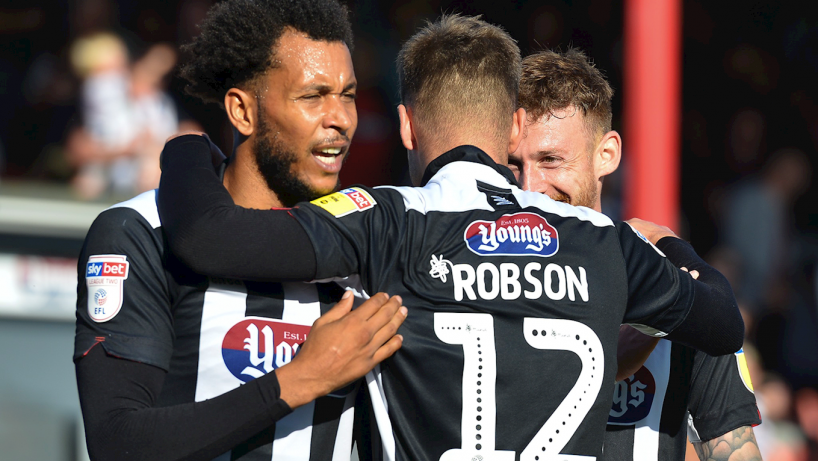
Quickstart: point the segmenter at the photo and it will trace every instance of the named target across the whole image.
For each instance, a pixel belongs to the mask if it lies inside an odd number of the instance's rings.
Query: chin
[[[337,176],[330,180],[324,180],[311,184],[310,187],[316,196],[317,197],[325,196],[334,192],[338,190],[340,186],[339,182],[339,178]]]

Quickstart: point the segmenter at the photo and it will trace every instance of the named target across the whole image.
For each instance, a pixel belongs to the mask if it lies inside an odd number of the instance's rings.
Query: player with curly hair
[[[156,191],[150,191],[102,212],[89,230],[79,261],[77,315],[74,358],[89,453],[93,459],[185,459],[350,460],[356,380],[401,346],[401,337],[394,334],[407,313],[398,299],[379,293],[352,312],[352,297],[336,284],[257,283],[203,276],[185,267],[168,252],[156,204]],[[185,49],[192,57],[182,70],[192,94],[223,106],[234,129],[234,155],[220,166],[222,180],[237,205],[260,209],[279,207],[332,192],[357,123],[355,108],[355,80],[350,53],[352,39],[347,10],[335,0],[228,0],[215,6],[201,26],[201,34]]]

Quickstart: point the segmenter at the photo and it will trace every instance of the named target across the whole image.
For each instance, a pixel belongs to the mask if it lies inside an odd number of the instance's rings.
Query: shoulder
[[[131,199],[114,205],[105,210],[103,214],[108,211],[119,210],[130,210],[138,214],[154,229],[161,227],[156,200],[157,190],[152,190],[143,193]]]
[[[564,218],[574,218],[580,221],[586,222],[597,227],[616,227],[614,222],[607,216],[590,208],[579,206],[574,206],[553,200],[544,194],[516,189],[514,193],[519,202],[521,207],[535,207],[547,213],[560,216]]]
[[[738,390],[754,392],[746,357],[742,348],[735,353],[717,356],[711,356],[701,351],[695,350],[694,354],[694,377],[693,386],[699,388],[727,388],[739,383]]]
[[[87,234],[85,243],[89,250],[96,251],[103,250],[108,251],[137,246],[143,247],[148,246],[161,247],[161,226],[155,200],[156,190],[151,190],[129,200],[112,206],[100,213],[94,221]]]

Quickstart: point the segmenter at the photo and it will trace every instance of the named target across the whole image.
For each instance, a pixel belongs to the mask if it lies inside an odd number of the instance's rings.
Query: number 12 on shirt
[[[440,461],[470,461],[474,459],[485,461],[515,461],[515,451],[495,450],[496,426],[496,399],[495,388],[497,368],[493,316],[482,313],[434,313],[434,332],[443,343],[462,346],[464,352],[462,417],[461,422],[461,447],[448,450],[441,456]],[[601,344],[596,334],[588,326],[572,320],[558,319],[524,318],[523,334],[526,341],[532,348],[544,350],[562,350],[574,352],[581,360],[582,369],[575,384],[520,455],[520,461],[593,461],[594,457],[565,454],[560,453],[590,410],[601,388],[604,366],[604,358]]]

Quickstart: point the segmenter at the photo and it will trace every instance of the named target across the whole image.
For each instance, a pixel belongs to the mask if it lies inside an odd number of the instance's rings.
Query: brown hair
[[[507,144],[512,115],[516,108],[521,68],[520,52],[514,40],[501,28],[474,17],[453,14],[443,16],[435,22],[429,23],[406,42],[398,55],[397,64],[401,101],[411,108],[417,121],[426,126],[432,126],[438,135],[463,128],[491,134],[499,142]]]
[[[523,60],[519,94],[519,105],[527,111],[527,118],[529,122],[539,121],[543,116],[552,116],[555,111],[573,107],[583,113],[592,139],[596,142],[605,133],[611,130],[612,109],[611,102],[614,92],[601,71],[595,67],[581,50],[570,49],[563,53],[547,50],[530,55]]]

